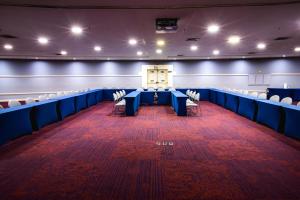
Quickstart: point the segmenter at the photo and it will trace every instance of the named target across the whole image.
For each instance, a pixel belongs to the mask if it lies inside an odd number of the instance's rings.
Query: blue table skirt
[[[113,93],[117,92],[115,91],[125,90],[126,94],[128,94],[133,91],[136,91],[136,89],[102,89],[103,93],[102,96],[103,94],[103,100],[113,101],[114,100],[113,97]]]
[[[240,96],[238,96],[239,100],[238,109],[238,114],[239,114],[249,119],[254,121],[255,119],[256,114],[257,110],[257,105],[255,100],[251,98]]]
[[[195,91],[196,93],[200,93],[200,101],[209,101],[210,99],[210,89],[202,88],[179,88],[175,90],[178,91],[179,91],[183,93],[184,94],[186,94],[187,89],[188,90]]]
[[[61,98],[58,102],[57,108],[60,119],[61,120],[62,120],[66,117],[75,113],[76,113],[75,100],[75,96],[71,96],[69,97],[65,97]]]
[[[141,92],[137,91],[134,91],[130,93],[125,96],[124,98],[126,102],[125,111],[127,116],[134,116],[140,105],[141,97]]]
[[[226,96],[225,98],[225,93],[220,91],[216,91],[216,99],[217,97],[216,102],[217,104],[223,107],[225,107],[225,106],[226,98],[225,100]]]
[[[266,125],[271,128],[278,132],[280,132],[282,131],[283,123],[283,112],[282,107],[278,104],[271,102],[267,100],[258,100],[260,101],[256,101],[258,106],[257,118],[257,122],[262,124]]]
[[[237,112],[239,107],[239,97],[233,94],[228,93],[224,94],[226,95],[226,101],[225,108],[226,108],[234,112]]]
[[[32,132],[32,126],[30,117],[30,113],[32,108],[33,107],[26,105],[15,108],[11,108],[3,109],[0,113],[0,144],[3,144],[8,141],[21,136],[24,135],[33,133]]]
[[[158,99],[157,104],[160,105],[170,105],[171,103],[171,92],[167,91],[158,91],[157,93]]]
[[[93,92],[88,92],[87,95],[87,106],[89,107],[97,104],[96,96],[96,92],[92,91]]]
[[[286,136],[298,139],[300,139],[300,108],[299,108],[295,106],[289,106],[285,107],[285,106],[283,107],[285,119],[284,122],[284,133]],[[293,107],[295,108],[292,108]]]
[[[154,96],[155,92],[153,91],[143,91],[145,92],[141,92],[141,98],[140,96],[141,100],[141,104],[153,105],[154,103]]]
[[[80,112],[79,111],[84,109],[87,108],[87,94],[85,93],[78,95],[75,97],[75,104],[76,112]]]
[[[178,116],[186,116],[187,114],[186,105],[186,101],[188,97],[186,95],[179,91],[172,91],[171,94],[171,104]]]
[[[210,99],[209,97],[210,102],[215,103],[216,105],[217,101],[217,92],[214,90],[210,90]]]
[[[47,100],[49,101],[45,101],[34,103],[35,104],[32,110],[32,122],[34,129],[34,130],[38,130],[43,127],[52,123],[59,121],[59,117],[57,112],[57,108],[58,100]]]
[[[278,95],[280,98],[280,100],[286,97],[290,97],[294,100],[292,101],[300,101],[300,89],[298,88],[292,88],[288,89],[280,88],[268,88],[268,98],[269,98],[274,95]]]
[[[96,90],[96,101],[97,103],[102,101],[103,99],[103,90]]]

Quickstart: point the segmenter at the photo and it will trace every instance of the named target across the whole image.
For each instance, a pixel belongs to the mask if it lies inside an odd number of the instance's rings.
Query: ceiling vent
[[[160,34],[169,33],[174,33],[176,32],[178,28],[177,23],[178,19],[176,18],[159,18],[157,19],[156,20],[156,33]]]
[[[186,41],[191,42],[195,42],[200,40],[200,38],[187,38]]]
[[[1,38],[10,39],[16,39],[19,37],[7,34],[1,34],[0,36]]]
[[[249,55],[255,55],[257,53],[255,52],[248,52]]]
[[[184,57],[184,55],[182,54],[178,54],[177,57]]]
[[[276,41],[287,40],[291,38],[292,37],[278,37],[273,39]]]

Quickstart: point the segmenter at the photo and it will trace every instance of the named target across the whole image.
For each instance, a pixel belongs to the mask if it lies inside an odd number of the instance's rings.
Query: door
[[[160,87],[165,88],[168,86],[168,69],[160,69],[157,67],[153,67],[155,68],[149,69],[147,71],[147,85],[148,89],[150,87],[156,88]]]

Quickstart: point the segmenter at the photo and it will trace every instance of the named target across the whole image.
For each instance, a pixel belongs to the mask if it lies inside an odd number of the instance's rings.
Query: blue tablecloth
[[[3,144],[8,141],[23,135],[30,134],[31,134],[32,130],[32,126],[30,116],[30,114],[32,107],[31,105],[23,105],[18,107],[3,109],[0,110],[0,144]]]
[[[237,95],[230,93],[226,92],[228,93],[225,93],[226,98],[226,102],[225,107],[226,108],[234,112],[237,112],[239,107],[239,97]]]
[[[217,102],[217,94],[215,90],[212,89],[210,90],[209,101],[216,104]]]
[[[58,100],[47,100],[45,101],[33,103],[31,104],[33,108],[32,110],[31,119],[34,130],[38,130],[43,127],[50,124],[58,121],[59,120],[59,116],[57,110]]]
[[[272,102],[268,100],[257,100],[258,109],[257,116],[257,122],[266,125],[271,128],[278,132],[282,131],[283,123],[283,119],[284,121],[283,115],[282,104],[280,103]]]
[[[300,139],[300,108],[299,106],[289,105],[284,105],[286,106],[282,106],[282,107],[284,111],[285,120],[284,121],[284,133],[286,136],[298,139]]]
[[[187,114],[186,105],[187,95],[186,95],[179,91],[172,91],[171,94],[171,104],[178,116],[186,116]]]
[[[87,106],[89,107],[97,104],[96,93],[96,91],[90,91],[88,92],[87,93]]]
[[[215,90],[217,91],[215,91],[216,93],[216,103],[221,106],[224,107],[225,107],[226,99],[225,93],[222,91]]]
[[[76,112],[80,112],[79,111],[84,109],[87,108],[87,93],[81,93],[76,96],[75,97],[75,104]]]
[[[76,113],[77,110],[75,104],[75,95],[69,95],[71,96],[67,96],[58,98],[58,101],[57,108],[60,120],[62,120],[66,117],[75,113]]]
[[[154,103],[154,96],[155,92],[153,91],[142,91],[141,94],[141,104],[153,105]]]
[[[158,91],[157,94],[158,98],[157,103],[159,105],[170,105],[171,103],[171,92],[169,91]]]
[[[126,110],[125,108],[126,115],[130,116],[134,116],[140,105],[140,100],[141,92],[139,91],[134,91],[130,93],[125,96],[124,98],[126,102]]]
[[[238,106],[238,114],[239,114],[249,119],[254,121],[256,117],[257,109],[256,99],[252,97],[244,95],[237,95],[238,99],[239,99]]]
[[[96,93],[96,101],[97,103],[102,101],[103,99],[103,91],[104,90],[100,89],[95,91]]]

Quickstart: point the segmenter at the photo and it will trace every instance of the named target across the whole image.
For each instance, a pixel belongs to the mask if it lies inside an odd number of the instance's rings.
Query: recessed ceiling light
[[[194,45],[191,45],[190,48],[191,51],[195,51],[198,50],[198,46]]]
[[[215,24],[212,24],[208,26],[207,29],[208,32],[214,34],[212,33],[216,33],[219,32],[220,28],[219,25]]]
[[[78,25],[73,25],[71,28],[71,32],[75,35],[81,35],[83,32],[83,28]]]
[[[234,35],[232,36],[230,36],[227,41],[229,44],[235,45],[239,43],[240,43],[241,38],[239,37],[241,36]]]
[[[49,39],[46,37],[39,37],[38,40],[39,43],[43,45],[45,45],[49,43]]]
[[[158,54],[162,54],[162,50],[160,49],[156,49],[156,53]]]
[[[282,55],[282,57],[286,57],[286,55]]]
[[[258,49],[262,50],[266,48],[266,44],[264,43],[258,43],[257,46]]]
[[[220,53],[220,51],[218,50],[213,50],[213,55],[219,55]]]
[[[143,52],[141,51],[137,51],[137,55],[140,56],[144,55],[143,54]]]
[[[68,54],[67,51],[63,50],[59,53],[62,55],[67,55]]]
[[[111,58],[107,58],[108,62],[110,59]]]
[[[12,50],[13,48],[14,47],[10,44],[6,44],[2,47],[4,47],[4,49],[8,50]]]
[[[128,43],[133,46],[137,44],[137,40],[132,38],[130,39],[129,39]]]
[[[294,50],[296,52],[300,52],[300,47],[295,47]]]
[[[94,50],[99,52],[100,51],[103,49],[99,46],[94,46]]]
[[[163,40],[157,40],[156,44],[159,46],[164,46],[165,45],[165,41]]]

